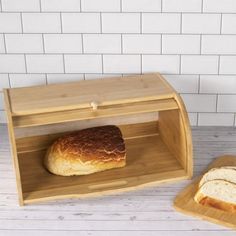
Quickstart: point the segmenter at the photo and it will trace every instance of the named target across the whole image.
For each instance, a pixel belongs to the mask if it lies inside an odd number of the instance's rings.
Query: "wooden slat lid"
[[[91,102],[96,102],[100,106],[120,104],[166,98],[171,97],[174,92],[160,77],[159,74],[146,74],[148,75],[123,77],[106,79],[81,81],[61,84],[55,84],[44,86],[39,86],[8,89],[12,115],[22,115],[37,114],[41,113],[77,109],[91,107]]]

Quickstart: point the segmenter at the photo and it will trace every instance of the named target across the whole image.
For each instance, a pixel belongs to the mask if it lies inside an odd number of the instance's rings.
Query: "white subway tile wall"
[[[100,13],[62,13],[61,16],[61,24],[62,32],[65,33],[101,33],[101,26]]]
[[[164,0],[163,3],[163,12],[201,12],[201,4],[202,0]]]
[[[82,54],[78,55],[66,55],[64,56],[65,68],[65,72],[68,73],[102,73],[102,56],[100,55],[89,55]]]
[[[2,11],[6,11],[6,12],[10,11],[15,12],[39,12],[40,10],[40,1],[36,0],[2,0]]]
[[[141,26],[140,21],[141,23],[141,17],[139,13],[105,13],[101,15],[101,32],[104,33],[141,33],[140,30]]]
[[[179,65],[180,57],[179,55],[143,55],[142,58],[142,71],[145,73],[149,73],[153,72],[158,71],[161,73],[168,73],[173,74],[177,74],[181,71],[179,71],[180,67]]]
[[[200,54],[200,35],[163,35],[162,38],[162,53],[165,54]]]
[[[158,34],[165,33],[180,33],[181,27],[181,14],[177,14],[175,13],[171,14],[167,13],[143,13],[142,15],[141,13],[142,21],[142,32],[145,33],[160,33]]]
[[[141,56],[139,55],[104,55],[103,58],[103,67],[104,73],[141,73]]]
[[[41,7],[42,11],[49,12],[64,12],[62,11],[71,12],[80,12],[80,1],[76,0],[41,0]],[[5,0],[7,1],[9,0]],[[16,1],[18,0],[14,0]]]
[[[26,62],[27,72],[30,73],[63,73],[64,71],[63,60],[63,56],[61,55],[41,55],[35,54],[33,55],[26,55]]]
[[[161,10],[162,0],[135,0],[135,2],[134,4],[134,0],[121,0],[122,7],[122,11],[125,12],[161,12]]]
[[[61,33],[61,27],[60,14],[58,13],[22,13],[22,19],[23,33]]]
[[[109,53],[121,54],[121,35],[117,34],[84,34],[83,37],[83,43],[84,53],[96,53],[100,54]]]
[[[120,12],[121,5],[120,4],[120,0],[81,0],[81,4],[82,11],[87,12]],[[77,2],[80,2],[80,1],[77,0]],[[49,0],[44,0],[47,1]]]
[[[182,33],[187,34],[218,34],[220,33],[221,23],[221,15],[219,14],[203,14],[205,13],[199,14],[194,14],[184,13],[182,16]]]
[[[127,54],[128,53],[135,53],[140,54],[138,53],[147,54],[151,54],[155,53],[156,54],[160,54],[161,50],[161,37],[160,35],[150,34],[124,34],[123,37],[122,44],[123,42],[123,53]]]
[[[82,53],[82,35],[80,34],[44,34],[44,43],[45,53]]]
[[[47,74],[47,82],[48,84],[63,83],[68,82],[72,82],[80,80],[84,80],[84,74]]]
[[[0,74],[0,91],[1,91],[5,88],[9,88],[10,86],[8,74]]]
[[[2,89],[10,87],[18,87],[47,84],[90,79],[109,79],[110,77],[159,71],[166,76],[167,80],[181,95],[186,105],[192,125],[209,125],[236,126],[236,0],[99,0],[0,0],[0,122],[6,122],[6,117],[4,111]]]
[[[5,34],[5,38],[6,52],[10,54],[11,53],[43,53],[43,46],[42,39],[42,35],[38,34]]]
[[[222,34],[236,34],[236,14],[223,14],[222,17]]]
[[[10,84],[12,88],[21,87],[33,86],[40,85],[45,85],[46,81],[46,75],[44,74],[9,74]]]

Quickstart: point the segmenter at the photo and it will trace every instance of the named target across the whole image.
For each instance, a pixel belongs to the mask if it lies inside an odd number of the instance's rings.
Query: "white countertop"
[[[70,199],[31,205],[19,207],[17,199],[16,186],[7,134],[7,129],[5,125],[0,125],[0,230],[0,236],[17,235],[32,236],[45,235],[56,236],[86,235],[97,236],[124,236],[128,235],[143,236],[165,236],[169,235],[180,236],[201,236],[205,234],[208,236],[235,236],[236,232],[219,225],[214,224],[181,214],[175,211],[172,206],[173,200],[176,194],[191,181],[182,181],[178,183],[158,186],[135,191],[100,197],[84,199]],[[194,157],[194,176],[200,174],[211,161],[216,157],[225,154],[236,154],[236,128],[210,127],[195,127],[193,131]]]

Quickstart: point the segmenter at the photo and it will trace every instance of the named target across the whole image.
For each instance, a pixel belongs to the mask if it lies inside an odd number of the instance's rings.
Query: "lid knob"
[[[92,101],[90,104],[93,110],[97,110],[98,106],[98,103],[96,101]]]

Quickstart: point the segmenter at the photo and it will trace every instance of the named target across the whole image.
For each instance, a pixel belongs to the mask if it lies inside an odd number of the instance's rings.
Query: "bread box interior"
[[[160,74],[155,74],[73,82],[69,83],[23,88],[5,89],[4,93],[8,122],[8,126],[16,177],[20,205],[40,201],[74,197],[78,198],[106,193],[134,189],[144,186],[189,178],[192,176],[192,140],[188,117],[184,104],[179,96]],[[121,129],[127,152],[127,162],[125,167],[108,170],[88,175],[66,177],[54,175],[48,172],[43,165],[42,161],[47,149],[55,139],[68,132],[89,127],[99,126],[108,124],[116,125]]]

